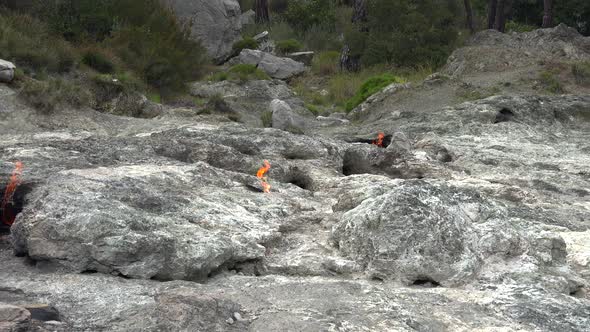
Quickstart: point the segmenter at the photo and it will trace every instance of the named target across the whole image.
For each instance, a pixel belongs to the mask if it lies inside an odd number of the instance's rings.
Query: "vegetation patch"
[[[283,55],[300,51],[303,47],[303,46],[300,42],[295,39],[286,39],[288,40],[283,40],[276,43],[276,47],[278,52]]]
[[[336,51],[324,51],[315,56],[312,65],[312,71],[317,74],[325,76],[334,74],[338,72],[339,68],[340,52]]]
[[[247,37],[233,44],[232,49],[232,54],[233,56],[237,56],[243,49],[250,49],[255,50],[258,48],[259,44],[256,40],[250,37]]]
[[[115,72],[116,67],[112,59],[112,55],[107,55],[105,51],[98,48],[91,48],[84,51],[81,60],[82,63],[99,72],[105,74],[111,74]]]
[[[238,64],[231,67],[228,71],[228,79],[233,80],[245,81],[252,80],[267,80],[271,78],[268,75],[254,65],[246,64]]]
[[[583,62],[579,63],[576,63],[572,65],[572,73],[577,84],[584,86],[590,86],[590,62]]]
[[[83,86],[77,81],[58,78],[52,78],[46,81],[42,81],[26,78],[23,83],[19,95],[25,99],[30,105],[46,113],[50,113],[54,111],[59,107],[65,107],[69,106],[78,107],[85,107],[90,106],[93,97],[89,90]]]
[[[559,81],[554,73],[549,71],[542,71],[539,76],[539,80],[544,89],[549,92],[555,94],[562,94],[566,91],[565,90],[561,82]]]
[[[263,127],[268,128],[272,127],[272,111],[264,111],[261,115],[260,119],[261,119]]]
[[[380,91],[387,86],[393,83],[402,83],[405,81],[399,77],[389,74],[384,74],[372,77],[365,81],[361,86],[358,92],[350,99],[346,102],[345,106],[345,110],[349,112],[366,100],[371,96],[376,93]]]

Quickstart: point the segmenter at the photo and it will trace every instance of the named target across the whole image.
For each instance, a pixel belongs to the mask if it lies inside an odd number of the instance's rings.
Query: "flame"
[[[371,143],[379,147],[383,147],[383,141],[385,136],[383,132],[379,132],[378,134],[378,138]]]
[[[3,223],[10,226],[14,223],[15,216],[14,216],[6,209],[8,204],[12,204],[12,199],[17,187],[21,184],[20,177],[22,175],[22,171],[24,167],[23,163],[18,160],[15,164],[15,168],[10,178],[10,180],[5,190],[4,196],[1,204],[0,208],[3,212]]]
[[[264,166],[259,169],[257,173],[257,178],[260,179],[261,185],[262,186],[265,193],[269,193],[271,188],[270,184],[268,183],[267,178],[265,175],[270,169],[271,167],[270,163],[266,160],[264,160]]]

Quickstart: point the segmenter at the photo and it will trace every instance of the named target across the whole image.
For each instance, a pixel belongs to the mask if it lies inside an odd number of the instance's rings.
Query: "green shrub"
[[[350,99],[346,103],[345,108],[348,113],[363,102],[368,98],[374,94],[380,91],[387,86],[393,83],[401,83],[404,81],[402,79],[396,76],[389,74],[384,74],[372,77],[365,81],[361,86],[359,91]]]
[[[261,114],[261,119],[263,126],[263,127],[267,128],[272,127],[272,111],[266,111]]]
[[[40,81],[32,79],[26,79],[23,83],[19,96],[32,106],[39,110],[48,113],[53,111],[60,106],[67,106],[78,107],[90,106],[93,97],[89,90],[81,85],[80,82],[58,78],[52,78],[46,81]]]
[[[331,26],[321,25],[314,25],[303,33],[302,39],[306,49],[317,51],[327,51],[325,50],[340,51],[342,48],[343,44],[340,38],[339,39],[340,34]]]
[[[98,49],[94,48],[93,49],[89,49],[84,52],[82,56],[82,63],[94,69],[99,72],[104,74],[109,73],[113,73],[115,70],[115,65],[104,52]]]
[[[572,73],[577,84],[584,86],[590,86],[590,62],[580,62],[582,63],[577,63],[572,65]]]
[[[549,71],[544,71],[540,73],[539,79],[541,83],[545,89],[547,91],[554,94],[561,94],[565,92],[565,91],[560,81],[555,77],[554,73],[553,73]]]
[[[521,32],[519,33],[532,31],[538,28],[537,26],[531,25],[526,24],[511,20],[511,21],[506,22],[505,29],[506,32]]]
[[[298,31],[306,31],[315,25],[316,26],[322,25],[327,27],[333,29],[336,21],[335,12],[335,6],[334,1],[322,0],[293,0],[288,2],[287,10],[284,15],[287,22]]]
[[[312,65],[312,71],[317,74],[324,75],[330,75],[334,74],[339,70],[340,52],[336,51],[324,51],[326,52],[321,52],[315,56]]]
[[[22,14],[16,14],[4,11],[0,11],[0,57],[13,62],[19,67],[38,72],[43,71],[53,73],[60,73],[69,71],[73,66],[77,57],[76,51],[65,41],[50,33],[49,27],[44,23],[30,16]]]
[[[225,81],[229,79],[229,74],[226,72],[225,72],[221,71],[223,72],[218,72],[211,75],[208,79],[210,81]]]
[[[231,67],[228,71],[229,79],[234,80],[236,79],[240,81],[255,80],[265,80],[270,79],[268,75],[259,69],[255,65],[245,64],[238,64]]]
[[[305,106],[313,115],[317,116],[321,113],[319,108],[316,106],[312,104],[305,104]]]
[[[303,45],[298,41],[294,39],[286,39],[288,40],[283,40],[276,43],[276,47],[278,52],[281,54],[286,54],[293,53],[299,51],[303,48]]]
[[[247,37],[233,44],[232,49],[232,54],[235,56],[239,54],[243,49],[257,49],[259,45],[257,41],[250,37]]]

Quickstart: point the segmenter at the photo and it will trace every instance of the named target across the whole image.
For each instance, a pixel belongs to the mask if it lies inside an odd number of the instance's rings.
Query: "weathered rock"
[[[11,83],[14,78],[15,71],[16,67],[13,63],[5,60],[0,59],[0,82],[7,83]]]
[[[24,308],[0,302],[0,331],[11,332],[25,332],[29,331],[31,322],[31,313]]]
[[[241,22],[241,11],[240,6],[237,0],[165,0],[180,19],[191,23],[192,34],[194,38],[200,41],[207,51],[210,57],[219,63],[225,61],[231,54],[233,44],[241,39],[240,33],[242,25]]]
[[[272,127],[283,130],[293,132],[303,132],[306,126],[304,119],[295,113],[291,108],[288,103],[279,99],[273,99],[270,104],[270,109],[272,113]]]
[[[272,77],[279,79],[289,79],[305,72],[305,64],[293,60],[289,58],[278,57],[266,52],[255,50],[244,49],[238,56],[230,60],[230,63],[235,64],[239,64],[237,63],[254,65]]]
[[[297,52],[288,54],[287,57],[292,59],[298,62],[304,63],[307,66],[311,66],[314,56],[315,53],[312,51],[308,51],[304,52]]]
[[[250,25],[255,23],[255,12],[251,9],[247,11],[243,13],[242,13],[240,18],[242,26]]]

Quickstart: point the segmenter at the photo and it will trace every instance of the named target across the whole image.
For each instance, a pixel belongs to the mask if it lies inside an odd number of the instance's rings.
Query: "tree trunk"
[[[268,0],[256,0],[255,3],[255,19],[256,23],[269,23],[270,19],[269,15],[269,11]]]
[[[351,55],[350,45],[345,44],[341,52],[340,61],[340,66],[341,70],[353,71],[355,72],[360,70],[361,66],[360,60],[360,56],[355,55]],[[354,9],[352,18],[352,22],[355,27],[361,31],[367,32],[367,28],[363,27],[363,23],[367,21],[367,0],[355,0],[354,5]]]
[[[505,32],[505,0],[497,0],[496,17],[495,16],[494,29],[495,29],[501,32]]]
[[[494,29],[495,19],[496,19],[497,5],[497,1],[499,0],[489,0],[488,9],[488,29]]]
[[[475,33],[475,29],[473,17],[473,14],[470,0],[464,0],[464,3],[466,15],[466,19],[467,25],[470,30],[471,34]]]
[[[542,27],[544,28],[548,28],[552,26],[553,12],[552,14],[553,9],[552,6],[553,1],[551,0],[544,0],[544,13]]]

